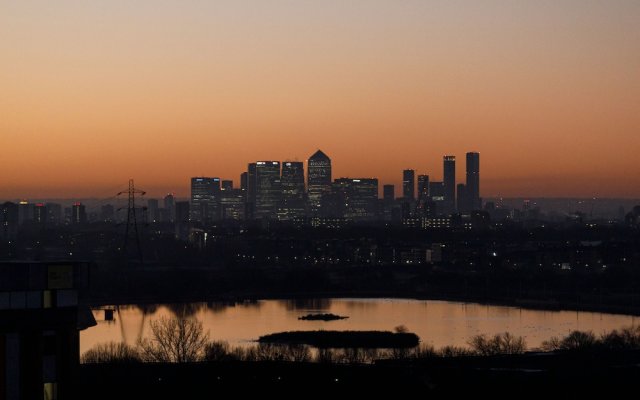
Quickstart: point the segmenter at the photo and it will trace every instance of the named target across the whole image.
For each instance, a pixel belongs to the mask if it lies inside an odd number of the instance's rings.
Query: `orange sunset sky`
[[[378,177],[381,183],[400,184],[402,168],[412,168],[439,181],[442,176],[442,154],[458,155],[458,181],[463,181],[465,151],[481,152],[481,196],[563,196],[640,197],[640,1],[546,0],[527,1],[511,0],[404,0],[102,1],[0,1],[0,199],[59,197],[105,197],[125,187],[130,176],[153,197],[170,191],[187,196],[190,176],[202,175],[237,180],[248,162],[258,160],[305,160],[319,147],[333,159],[334,176]]]

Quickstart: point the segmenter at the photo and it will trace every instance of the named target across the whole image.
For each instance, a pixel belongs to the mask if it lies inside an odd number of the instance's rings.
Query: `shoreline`
[[[214,295],[205,297],[199,296],[194,297],[184,296],[163,296],[156,298],[130,296],[115,298],[109,300],[96,298],[84,299],[81,303],[92,308],[121,305],[177,304],[183,303],[236,302],[267,300],[329,299],[384,299],[430,301],[438,301],[476,304],[486,306],[498,306],[541,311],[568,312],[582,312],[631,316],[640,316],[640,306],[627,306],[600,304],[581,304],[562,302],[552,300],[489,298],[483,298],[475,296],[431,295],[412,293],[403,293],[396,291],[374,291],[350,292],[330,291],[332,292],[286,293],[247,292],[234,295]]]

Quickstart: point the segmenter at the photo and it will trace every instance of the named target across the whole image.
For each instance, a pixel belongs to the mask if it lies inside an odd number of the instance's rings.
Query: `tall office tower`
[[[247,181],[246,188],[247,186],[246,195],[246,219],[255,219],[256,191],[256,175],[257,163],[249,163],[248,166],[246,182]]]
[[[46,207],[44,203],[36,203],[34,207],[34,217],[33,219],[36,224],[43,225],[46,223],[48,218],[47,213]]]
[[[429,201],[429,175],[418,175],[418,191],[417,195],[418,205],[417,207],[419,215],[423,215],[424,208],[425,204]]]
[[[393,203],[395,199],[395,186],[392,184],[387,184],[383,186],[383,199],[385,204]]]
[[[159,201],[156,199],[148,199],[147,202],[147,221],[151,223],[154,223],[159,222]]]
[[[395,206],[395,186],[391,184],[383,185],[382,215],[382,217],[385,221],[389,221],[393,220],[393,210]]]
[[[304,162],[284,162],[282,165],[281,183],[282,193],[281,203],[278,209],[278,218],[282,220],[290,220],[304,217],[305,211],[304,196],[305,192],[304,181]]]
[[[84,224],[87,220],[86,209],[85,205],[79,202],[75,202],[72,206],[71,211],[71,224],[77,225],[78,224]]]
[[[233,181],[231,180],[222,180],[221,183],[221,189],[224,190],[232,190],[233,188]]]
[[[186,240],[188,237],[190,229],[190,206],[189,202],[185,201],[179,201],[175,203],[175,236],[179,239]]]
[[[244,191],[246,194],[248,182],[248,174],[245,170],[245,172],[241,173],[240,178],[240,189]]]
[[[429,183],[429,188],[430,208],[432,214],[442,214],[443,212],[445,200],[444,191],[444,186],[443,182],[433,182],[433,181]]]
[[[259,161],[255,163],[255,208],[254,219],[275,219],[277,215],[277,210],[281,197],[282,192],[280,176],[280,162],[276,161]]]
[[[221,218],[224,220],[244,220],[245,218],[246,207],[245,200],[245,194],[242,189],[226,189],[221,192]]]
[[[6,202],[0,205],[0,234],[3,240],[11,240],[17,236],[18,228],[18,205],[14,203],[10,202]]]
[[[418,204],[423,203],[429,199],[429,175],[418,175]]]
[[[482,209],[480,194],[480,156],[478,152],[468,152],[466,155],[466,191],[470,210],[478,210]]]
[[[403,197],[404,201],[413,201],[415,198],[415,171],[411,169],[406,169],[408,170],[403,170]]]
[[[33,220],[34,212],[34,205],[25,200],[21,200],[18,204],[18,212],[19,224],[21,225],[26,222],[30,222]]]
[[[465,184],[459,183],[461,184],[457,184],[457,210],[461,213],[467,213],[471,211],[467,188]]]
[[[176,217],[175,200],[174,196],[171,192],[164,197],[164,207],[166,214],[168,223],[169,222],[174,222]]]
[[[56,203],[46,203],[47,212],[48,216],[48,223],[55,225],[60,224],[62,217],[62,207],[60,204]]]
[[[456,174],[455,169],[455,156],[447,155],[443,157],[444,176],[443,174],[444,194],[444,212],[449,213],[455,211]]]
[[[377,218],[378,202],[378,179],[366,178],[355,179],[349,178],[335,179],[332,190],[337,197],[337,202],[343,218],[357,222],[373,221]]]
[[[195,177],[191,179],[191,196],[190,213],[191,221],[195,222],[206,223],[219,219],[218,215],[220,195],[220,178],[199,177]]]
[[[331,192],[331,178],[332,174],[331,159],[324,153],[320,149],[308,159],[308,181],[307,186],[309,206],[311,215],[317,215],[321,213],[322,199],[323,197]]]

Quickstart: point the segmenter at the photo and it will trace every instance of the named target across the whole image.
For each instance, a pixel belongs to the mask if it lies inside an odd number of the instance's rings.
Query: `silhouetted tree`
[[[109,342],[105,344],[99,344],[93,347],[84,353],[81,358],[81,362],[86,364],[101,363],[123,363],[140,362],[141,360],[140,355],[136,348],[129,346],[124,343]]]
[[[233,353],[231,353],[230,348],[228,342],[224,341],[214,341],[209,343],[205,346],[204,353],[204,359],[207,361],[226,361],[230,360],[235,359]]]
[[[496,334],[493,338],[489,338],[485,335],[476,335],[468,342],[473,351],[479,355],[486,356],[502,354],[522,354],[526,349],[526,343],[524,338],[515,336],[507,332],[500,334]]]
[[[548,351],[565,350],[571,351],[592,349],[598,345],[598,341],[594,334],[590,331],[586,332],[576,330],[570,333],[562,339],[555,337],[553,337],[548,340],[543,342],[542,346],[544,350]]]
[[[603,334],[600,340],[602,346],[607,349],[612,350],[635,350],[640,349],[640,326],[636,326],[634,327],[624,328],[619,331],[615,330],[605,334]]]
[[[157,362],[190,362],[199,361],[203,359],[205,348],[209,337],[208,333],[204,333],[202,323],[195,319],[191,318],[163,318],[150,322],[151,330],[151,339],[141,339],[138,344],[142,358],[146,361]]]

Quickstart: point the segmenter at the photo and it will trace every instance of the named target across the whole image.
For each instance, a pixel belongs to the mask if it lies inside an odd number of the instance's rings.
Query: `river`
[[[201,321],[211,340],[223,340],[234,346],[248,346],[261,335],[282,331],[301,330],[392,330],[396,327],[403,326],[420,337],[422,342],[439,347],[448,345],[465,346],[468,340],[475,335],[508,332],[525,338],[529,348],[539,347],[543,341],[553,336],[562,336],[573,330],[590,330],[596,334],[638,324],[634,316],[590,312],[533,310],[514,307],[445,301],[401,299],[339,299],[280,300],[264,300],[235,303],[191,303],[168,305],[123,306],[109,307],[115,310],[113,321],[105,320],[105,310],[94,308],[93,313],[98,325],[81,332],[80,341],[81,353],[100,343],[115,341],[133,344],[141,337],[149,337],[151,320],[183,314],[194,317]],[[304,321],[297,318],[310,313],[331,313],[350,318],[333,321]]]

